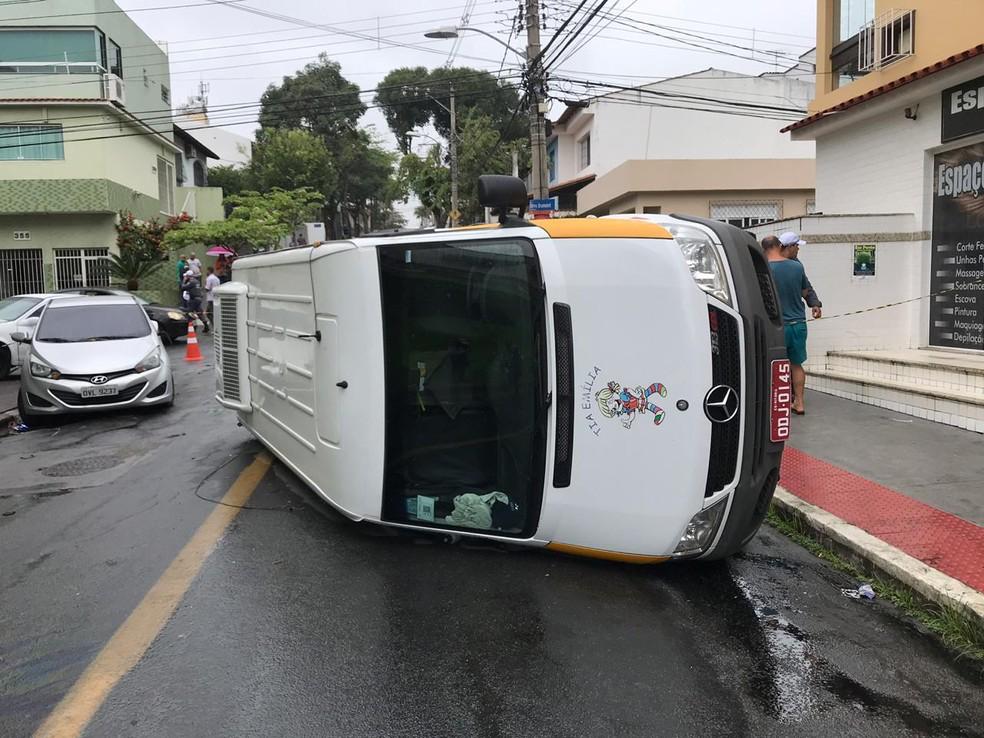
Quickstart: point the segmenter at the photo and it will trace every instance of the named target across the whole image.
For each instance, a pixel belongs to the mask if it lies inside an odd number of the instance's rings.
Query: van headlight
[[[708,234],[701,230],[690,226],[677,224],[664,225],[674,237],[680,248],[694,281],[700,289],[732,307],[730,291],[726,272],[718,250]]]
[[[157,368],[161,366],[160,349],[155,348],[134,367],[134,371],[138,372],[142,372]]]
[[[728,497],[726,496],[713,505],[700,511],[691,518],[673,553],[674,556],[684,556],[700,554],[706,550],[714,540],[727,505]]]

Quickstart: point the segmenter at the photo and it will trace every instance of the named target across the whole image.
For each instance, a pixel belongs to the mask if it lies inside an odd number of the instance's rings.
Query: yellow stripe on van
[[[667,556],[654,556],[617,552],[555,542],[551,542],[545,547],[551,551],[579,556],[636,564],[650,564],[663,563],[671,558]]]
[[[594,218],[559,218],[555,219],[539,219],[531,221],[530,225],[541,227],[551,238],[648,238],[671,239],[671,235],[664,227],[646,220]]]

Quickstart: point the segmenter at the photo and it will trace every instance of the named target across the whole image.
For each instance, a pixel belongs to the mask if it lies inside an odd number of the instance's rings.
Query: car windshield
[[[40,298],[21,296],[15,296],[0,300],[0,321],[7,321],[16,319],[41,302]]]
[[[379,251],[383,309],[384,354],[386,363],[386,430],[385,515],[388,519],[421,525],[481,528],[512,536],[529,535],[537,524],[542,493],[546,419],[544,303],[538,260],[529,240],[498,240],[482,242],[382,246]]]
[[[60,343],[128,339],[141,337],[149,335],[150,329],[145,312],[135,304],[93,305],[56,307],[52,305],[44,314],[36,335],[36,341]]]

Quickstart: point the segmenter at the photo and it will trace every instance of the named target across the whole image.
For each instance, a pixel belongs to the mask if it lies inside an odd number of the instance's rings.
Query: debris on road
[[[841,591],[842,595],[854,599],[859,599],[864,598],[870,600],[875,599],[875,593],[872,587],[868,584],[861,584],[857,589],[847,588],[842,588]]]

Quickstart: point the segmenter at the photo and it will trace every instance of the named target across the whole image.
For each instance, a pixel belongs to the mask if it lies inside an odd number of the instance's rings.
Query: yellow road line
[[[178,607],[188,588],[216,543],[239,512],[238,506],[246,502],[260,482],[271,464],[271,457],[261,453],[239,476],[221,500],[225,505],[217,505],[169,566],[34,734],[36,738],[71,738],[80,735],[122,677],[136,665]]]

